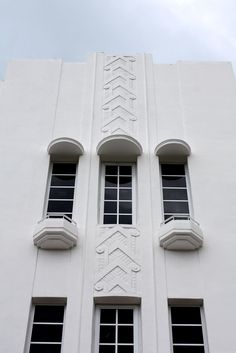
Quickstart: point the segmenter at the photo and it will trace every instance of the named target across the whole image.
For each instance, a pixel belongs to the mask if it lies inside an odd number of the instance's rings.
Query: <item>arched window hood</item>
[[[142,154],[142,147],[138,141],[131,137],[126,135],[116,135],[114,136],[110,136],[105,138],[98,144],[97,149],[97,153],[101,158],[102,162],[103,161],[132,162],[136,161],[137,157]]]
[[[84,154],[84,149],[81,143],[74,139],[69,138],[65,137],[61,137],[54,140],[50,142],[50,143],[47,150],[49,155],[51,156],[51,160],[55,160],[57,161],[62,160],[66,160],[67,159],[71,161],[77,161],[80,155]]]
[[[169,162],[186,162],[187,158],[191,153],[191,149],[189,145],[185,141],[178,139],[169,139],[163,141],[156,146],[155,150],[155,154],[159,157],[160,161]]]

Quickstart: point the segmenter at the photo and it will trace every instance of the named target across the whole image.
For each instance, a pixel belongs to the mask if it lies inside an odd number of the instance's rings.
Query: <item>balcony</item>
[[[73,247],[77,244],[78,234],[78,230],[76,222],[75,222],[66,216],[65,215],[56,217],[56,214],[54,214],[52,219],[48,214],[46,217],[39,221],[34,232],[33,239],[34,243],[38,248],[52,250],[65,250],[69,249]]]
[[[199,223],[189,216],[172,216],[166,220],[161,224],[159,242],[160,240],[160,246],[167,250],[173,250],[186,251],[195,250],[201,247],[203,243],[203,235]]]

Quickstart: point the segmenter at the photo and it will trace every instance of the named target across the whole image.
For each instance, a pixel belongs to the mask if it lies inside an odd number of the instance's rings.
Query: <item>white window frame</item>
[[[101,225],[108,226],[113,226],[117,224],[118,225],[131,226],[136,224],[136,174],[137,172],[136,163],[131,163],[123,162],[125,163],[119,162],[103,162],[101,168],[101,181],[100,186],[101,184],[101,189],[100,196],[101,194],[100,201],[100,217],[99,222]],[[132,222],[133,223],[129,224],[118,223],[119,216],[117,218],[117,223],[111,224],[107,224],[103,223],[104,211],[104,206],[105,198],[104,200],[105,190],[105,168],[107,165],[122,166],[131,166],[132,170]],[[117,215],[120,215],[119,214],[117,210]]]
[[[51,161],[49,166],[47,184],[45,197],[44,208],[43,216],[46,217],[47,217],[48,213],[47,211],[48,207],[50,191],[51,187],[51,183],[53,166],[55,164],[76,164],[75,175],[74,192],[72,209],[71,216],[71,220],[73,219],[73,215],[75,206],[76,198],[77,183],[78,173],[78,162],[72,161],[67,161],[69,160],[63,161],[65,160],[59,161],[61,160],[54,160],[56,161]],[[60,214],[64,215],[63,214],[62,212],[55,212],[55,214]],[[63,217],[67,218],[66,216]],[[65,200],[67,199],[62,199]]]
[[[192,200],[191,193],[191,189],[189,176],[187,163],[176,163],[161,161],[163,162],[159,162],[160,183],[161,191],[161,197],[162,203],[161,201],[162,216],[163,222],[166,222],[165,218],[164,205],[163,185],[162,178],[162,170],[161,166],[164,164],[165,165],[183,165],[184,167],[186,184],[187,198],[189,211],[188,215],[184,214],[183,213],[183,218],[184,216],[189,217],[193,217]],[[180,216],[181,218],[181,214],[176,214],[176,217]],[[177,202],[182,200],[176,200]]]
[[[171,342],[171,353],[174,353],[174,346],[173,339],[172,326],[187,326],[189,327],[194,326],[198,326],[202,327],[203,343],[203,344],[198,346],[204,347],[204,353],[209,353],[208,341],[207,337],[206,322],[204,313],[204,309],[202,305],[198,305],[190,304],[185,305],[177,302],[177,304],[173,304],[175,303],[169,305],[169,323]],[[190,308],[194,307],[199,309],[200,310],[201,324],[172,324],[171,313],[171,308],[173,307]],[[187,346],[187,347],[192,345],[194,347],[199,345],[195,344],[189,344],[185,343],[187,344],[180,344],[180,346]]]
[[[59,299],[58,304],[56,299],[55,302],[51,303],[44,303],[44,300],[40,301],[40,303],[34,303],[31,308],[29,320],[27,337],[25,350],[27,353],[30,352],[31,344],[32,343],[31,338],[33,330],[33,326],[35,323],[34,319],[35,311],[36,306],[48,306],[50,307],[55,306],[59,306],[64,308],[63,321],[64,322],[59,323],[55,323],[45,322],[45,324],[58,325],[62,325],[62,333],[61,342],[39,342],[39,344],[52,344],[52,345],[56,344],[60,344],[61,349],[61,353],[62,353],[63,346],[64,330],[65,321],[66,309],[66,305],[63,299],[63,304]]]
[[[134,339],[133,344],[134,342],[133,348],[134,346],[134,353],[141,353],[141,347],[140,320],[140,307],[137,305],[96,305],[95,310],[95,344],[94,353],[99,353],[99,349],[100,321],[100,317],[101,309],[132,309],[133,311],[133,326],[134,330],[133,335]],[[116,344],[115,352],[116,353],[117,353],[117,346]],[[117,322],[114,326],[118,327]],[[117,342],[117,338],[116,336],[116,340]],[[117,329],[116,332],[117,334]]]

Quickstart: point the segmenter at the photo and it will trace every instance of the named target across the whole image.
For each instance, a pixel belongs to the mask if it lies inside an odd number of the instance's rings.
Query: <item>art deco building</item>
[[[107,55],[100,53],[91,55],[86,63],[65,63],[60,60],[34,60],[14,61],[9,64],[5,80],[0,82],[0,158],[1,162],[0,183],[1,224],[0,229],[0,271],[1,277],[0,351],[4,353],[235,353],[236,302],[236,226],[236,83],[230,63],[220,62],[179,62],[173,65],[153,64],[151,55]]]

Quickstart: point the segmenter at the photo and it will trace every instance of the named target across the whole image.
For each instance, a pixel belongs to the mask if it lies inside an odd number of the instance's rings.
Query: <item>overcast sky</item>
[[[61,58],[66,61],[85,61],[88,54],[94,51],[112,53],[134,53],[147,52],[153,55],[154,63],[173,63],[179,60],[221,60],[232,61],[236,68],[236,0],[0,0],[0,79],[4,79],[7,61],[14,59],[35,58]]]

